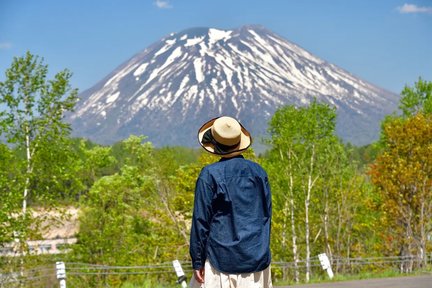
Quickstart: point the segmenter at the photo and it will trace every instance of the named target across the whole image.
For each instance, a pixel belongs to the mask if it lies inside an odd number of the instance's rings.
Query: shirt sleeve
[[[265,174],[264,182],[264,186],[266,191],[267,204],[268,214],[271,219],[272,215],[272,198],[270,185],[267,174]]]
[[[206,247],[210,229],[210,225],[212,217],[212,195],[213,195],[211,187],[206,182],[202,172],[197,180],[195,188],[194,208],[193,212],[192,223],[190,238],[190,255],[192,259],[192,263],[193,269],[197,270],[205,266],[204,265],[206,260]]]

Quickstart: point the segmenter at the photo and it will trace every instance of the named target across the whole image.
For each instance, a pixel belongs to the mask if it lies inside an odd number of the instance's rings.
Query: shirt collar
[[[237,156],[226,158],[222,157],[219,161],[219,162],[226,161],[232,159],[239,158],[244,159],[243,155],[237,155]]]

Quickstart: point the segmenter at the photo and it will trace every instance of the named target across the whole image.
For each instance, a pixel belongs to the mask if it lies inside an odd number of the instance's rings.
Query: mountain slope
[[[209,28],[194,28],[167,36],[130,59],[93,87],[81,94],[76,110],[68,119],[72,124],[74,135],[87,137],[99,143],[111,143],[126,138],[130,134],[144,134],[157,146],[170,145],[196,146],[196,132],[202,123],[216,116],[229,115],[236,117],[250,130],[256,139],[265,134],[268,121],[277,108],[285,104],[306,105],[315,99],[336,106],[338,115],[337,132],[343,139],[357,145],[363,145],[377,139],[381,119],[395,110],[398,100],[396,95],[357,78],[345,71],[316,57],[298,46],[259,26],[246,26],[235,30],[221,30]]]

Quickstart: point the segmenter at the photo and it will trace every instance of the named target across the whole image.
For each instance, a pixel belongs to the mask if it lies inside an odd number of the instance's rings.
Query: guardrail
[[[114,266],[69,262],[65,262],[64,270],[67,281],[70,287],[94,287],[100,285],[111,286],[110,283],[120,283],[128,281],[135,282],[139,282],[138,280],[152,279],[157,280],[161,283],[173,283],[171,287],[175,287],[177,278],[172,262],[151,265],[133,266]],[[331,265],[335,273],[352,275],[357,273],[374,272],[387,269],[392,269],[396,272],[400,271],[400,265],[408,260],[417,263],[421,260],[414,257],[409,257],[391,256],[387,257],[349,258],[332,258]],[[0,287],[17,287],[26,283],[31,282],[33,287],[51,287],[57,283],[56,274],[56,262],[49,266],[40,266],[25,271],[5,272],[0,271]],[[289,279],[293,279],[292,275],[295,267],[293,262],[272,261],[272,273],[278,280],[282,279],[282,271],[289,271],[285,276]],[[312,275],[324,277],[325,273],[322,269],[318,256],[311,258],[310,266],[312,271]],[[192,274],[191,262],[185,261],[180,261],[188,280]],[[299,261],[297,264],[300,273],[304,273],[306,265],[305,261]],[[432,255],[428,255],[427,261],[428,265],[432,264]],[[415,269],[412,271],[419,271],[419,269]]]

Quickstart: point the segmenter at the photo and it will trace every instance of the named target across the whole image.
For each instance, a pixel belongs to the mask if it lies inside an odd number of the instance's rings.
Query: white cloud
[[[432,14],[432,7],[421,7],[414,4],[409,4],[405,3],[402,7],[399,7],[397,8],[400,13],[408,14],[409,13],[421,13]]]
[[[12,43],[8,42],[0,42],[0,50],[6,50],[12,48]]]
[[[164,0],[156,0],[155,3],[155,5],[159,8],[164,9],[168,9],[174,7],[168,2],[170,1]]]

